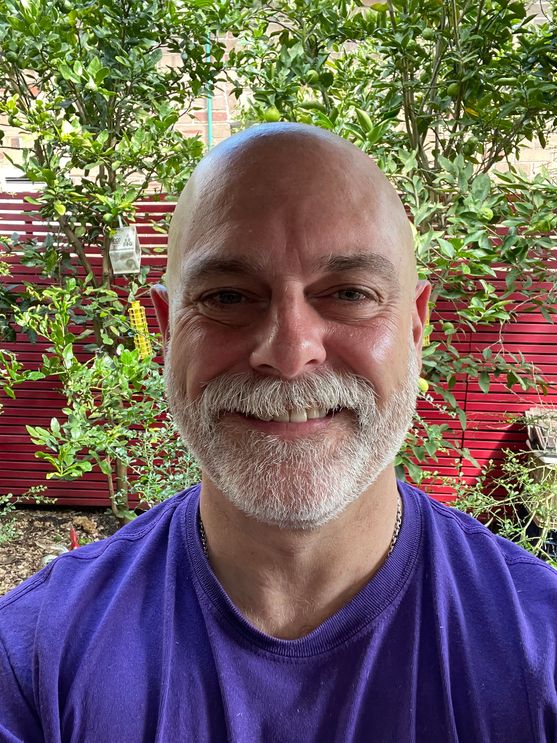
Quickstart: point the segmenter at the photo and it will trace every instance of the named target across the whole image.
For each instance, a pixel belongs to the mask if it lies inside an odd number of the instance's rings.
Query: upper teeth
[[[270,418],[264,418],[264,420],[270,420],[278,422],[305,422],[309,419],[316,419],[325,417],[328,412],[326,408],[310,407],[312,408],[300,409],[294,409],[282,415]]]

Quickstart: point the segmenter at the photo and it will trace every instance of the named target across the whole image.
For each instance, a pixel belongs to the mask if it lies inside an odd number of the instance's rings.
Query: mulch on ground
[[[41,509],[28,507],[16,509],[9,518],[14,518],[15,537],[6,542],[0,542],[0,596],[43,567],[48,556],[60,554],[63,550],[71,547],[70,529],[74,528],[80,545],[108,537],[117,530],[118,525],[113,515],[106,510]]]

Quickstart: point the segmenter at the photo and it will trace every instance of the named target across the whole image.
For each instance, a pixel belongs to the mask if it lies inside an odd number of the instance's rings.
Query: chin
[[[247,516],[262,523],[285,529],[308,530],[319,528],[340,516],[380,475],[388,463],[378,462],[366,467],[352,457],[349,462],[339,463],[338,457],[329,455],[323,460],[317,461],[306,456],[295,466],[286,464],[274,465],[270,463],[254,462],[253,458],[241,459],[236,455],[233,468],[223,468],[223,461],[219,462],[218,469],[208,466],[202,469],[232,505]]]

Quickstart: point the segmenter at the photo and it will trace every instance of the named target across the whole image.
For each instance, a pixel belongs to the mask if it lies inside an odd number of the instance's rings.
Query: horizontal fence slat
[[[552,386],[547,395],[524,391],[517,387],[509,392],[502,379],[494,381],[487,395],[481,392],[476,380],[460,375],[452,392],[467,413],[468,427],[462,432],[459,422],[438,408],[445,404],[438,395],[434,405],[420,398],[418,409],[428,423],[447,425],[446,438],[469,449],[481,465],[491,460],[501,462],[504,448],[520,449],[525,447],[525,427],[508,419],[519,416],[530,407],[542,405],[557,406],[557,325],[547,322],[537,309],[534,313],[519,312],[515,321],[503,327],[485,326],[473,333],[467,328],[458,327],[452,339],[459,353],[479,356],[485,348],[491,347],[493,353],[523,355],[527,362],[538,368]],[[97,469],[76,481],[44,481],[49,465],[34,456],[35,449],[26,431],[25,425],[48,427],[52,416],[64,421],[61,411],[65,401],[51,378],[17,388],[15,401],[2,395],[3,413],[0,417],[0,494],[8,491],[20,496],[31,485],[47,484],[47,494],[56,497],[58,505],[79,506],[108,506],[108,495],[105,477]],[[154,251],[165,248],[168,238],[155,227],[157,223],[168,218],[176,205],[157,196],[137,202],[135,222],[142,250],[142,265],[149,267],[149,282],[159,281],[165,269],[166,255]],[[47,234],[57,232],[57,225],[42,218],[36,206],[25,201],[24,196],[37,197],[34,193],[0,194],[0,234],[8,236],[17,231],[23,241],[35,237],[41,242]],[[457,476],[457,466],[461,463],[463,476],[471,482],[479,472],[477,466],[469,462],[460,462],[449,452],[427,465],[427,470],[437,472],[437,477],[449,479]],[[48,343],[31,344],[25,334],[18,332],[15,343],[4,343],[3,348],[16,352],[28,369],[38,364],[48,348]],[[48,284],[48,280],[38,276],[36,268],[20,265],[17,252],[1,256],[10,264],[13,276],[0,279],[5,284],[20,286],[24,283]],[[458,323],[457,307],[463,307],[466,303],[440,300],[432,313],[433,341],[444,341],[443,322]],[[436,499],[450,501],[454,492],[447,482],[426,479],[427,491]],[[87,257],[93,269],[99,276],[102,269],[102,258],[98,249],[92,246]],[[141,299],[151,331],[156,331],[155,312],[147,296]],[[499,292],[506,292],[504,273],[500,273],[492,282]],[[117,291],[124,297],[126,279],[121,277],[116,280]],[[554,287],[547,283],[536,285],[541,296]],[[518,305],[524,298],[517,290],[509,298]],[[86,351],[78,350],[79,360],[88,358]],[[81,266],[77,266],[77,275],[82,277],[86,274]]]

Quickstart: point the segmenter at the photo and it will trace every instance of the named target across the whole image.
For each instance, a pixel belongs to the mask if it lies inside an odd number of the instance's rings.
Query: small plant
[[[201,480],[201,474],[198,465],[191,453],[187,450],[173,421],[166,411],[162,389],[159,397],[161,413],[157,421],[153,424],[140,430],[129,451],[128,464],[130,472],[130,495],[134,496],[142,503],[153,506],[189,486]]]
[[[0,545],[4,544],[15,539],[18,535],[14,513],[18,505],[27,505],[31,504],[38,505],[52,505],[56,500],[39,495],[46,489],[44,486],[33,486],[20,496],[15,496],[10,493],[4,495],[0,495]]]
[[[458,498],[452,505],[478,519],[492,531],[512,541],[557,568],[557,551],[551,546],[552,535],[557,529],[557,479],[536,479],[538,467],[527,453],[505,450],[505,457],[499,469],[491,461],[474,484],[466,484],[461,479],[453,482]]]
[[[106,477],[112,512],[121,524],[135,516],[129,497],[134,496],[143,504],[152,505],[195,482],[199,471],[183,447],[173,424],[167,417],[162,370],[158,363],[145,355],[142,349],[134,348],[134,332],[126,316],[125,307],[111,290],[82,288],[72,276],[58,284],[42,287],[26,286],[34,301],[31,306],[14,312],[14,322],[22,330],[49,344],[36,369],[27,368],[13,353],[0,351],[0,389],[13,398],[17,385],[38,379],[57,379],[66,403],[61,416],[52,418],[48,427],[27,425],[27,430],[37,450],[34,456],[48,463],[50,469],[45,479],[74,480],[96,468]],[[99,315],[108,337],[109,331],[124,340],[109,349],[94,348],[94,353],[85,354],[83,342],[89,338],[91,331],[87,319]]]

